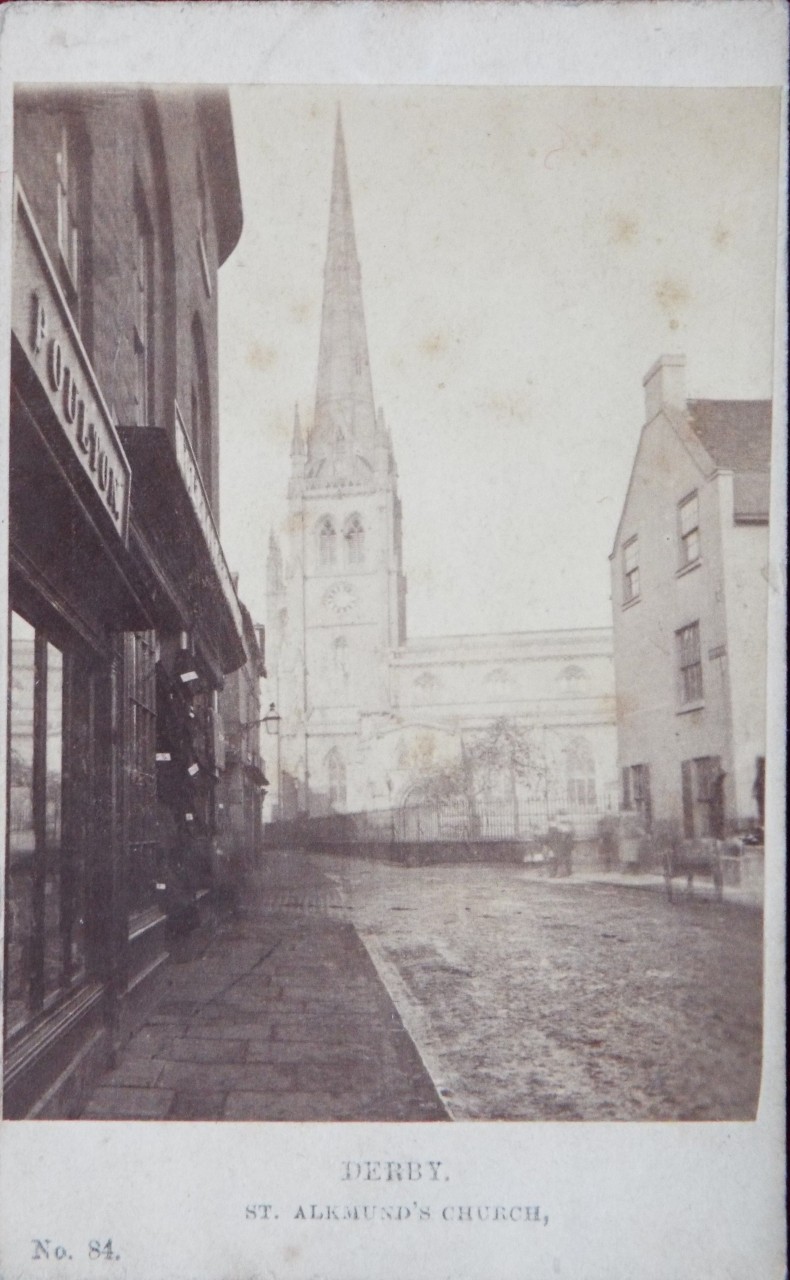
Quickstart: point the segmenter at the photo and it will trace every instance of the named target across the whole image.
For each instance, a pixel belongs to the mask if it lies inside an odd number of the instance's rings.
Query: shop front
[[[9,1118],[77,1115],[84,1093],[138,1019],[167,957],[167,937],[190,894],[210,885],[215,814],[217,698],[224,676],[246,660],[239,607],[194,460],[176,409],[169,429],[118,427],[107,405],[25,195],[16,183],[10,410],[7,800],[5,903],[4,1115]]]
[[[51,1103],[79,1090],[79,1080],[106,1059],[112,1040],[112,1009],[117,990],[118,939],[115,933],[123,887],[121,880],[122,810],[119,801],[123,743],[119,725],[124,630],[151,626],[153,617],[127,544],[131,469],[25,197],[17,186],[12,334],[9,483],[8,734],[5,974],[6,990],[4,1110],[6,1115],[47,1114]]]

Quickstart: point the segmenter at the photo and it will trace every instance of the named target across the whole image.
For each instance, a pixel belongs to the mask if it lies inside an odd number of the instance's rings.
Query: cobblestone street
[[[411,869],[335,858],[327,868],[344,887],[352,914],[454,1118],[577,1120],[747,1119],[755,1116],[759,1093],[761,1054],[762,911],[730,899],[718,904],[701,884],[690,898],[682,891],[670,905],[658,877],[653,887],[568,880],[549,880],[516,866],[463,866]]]
[[[577,1120],[747,1119],[754,1116],[760,1092],[762,912],[732,900],[717,904],[703,888],[670,904],[660,887],[547,879],[514,865],[405,868],[353,859],[271,854],[236,917],[176,947],[164,995],[84,1111],[85,1118],[320,1120],[472,1119]]]

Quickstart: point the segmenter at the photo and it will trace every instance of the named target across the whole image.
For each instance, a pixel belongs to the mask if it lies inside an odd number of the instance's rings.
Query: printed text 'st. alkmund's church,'
[[[342,125],[337,119],[315,410],[311,430],[294,421],[288,522],[283,548],[272,534],[268,564],[268,628],[269,688],[281,717],[274,814],[280,818],[409,806],[430,795],[438,778],[463,775],[464,761],[500,762],[474,785],[482,785],[501,819],[524,826],[524,813],[533,813],[537,823],[567,815],[578,830],[615,802],[616,762],[612,636],[608,628],[406,639],[407,586],[402,565],[400,503],[392,435],[374,400]],[[513,768],[497,747],[510,742]],[[479,745],[488,741],[498,749],[481,754]]]

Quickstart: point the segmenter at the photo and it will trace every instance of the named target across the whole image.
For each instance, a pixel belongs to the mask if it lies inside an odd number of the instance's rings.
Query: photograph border
[[[530,1277],[657,1280],[784,1273],[784,784],[786,424],[786,220],[780,199],[776,303],[769,644],[769,747],[767,785],[763,1086],[756,1122],[668,1125],[498,1122],[450,1125],[127,1124],[3,1121],[0,1127],[0,1244],[7,1274],[26,1279],[49,1271],[34,1264],[36,1239],[64,1249],[52,1271],[68,1280],[82,1280],[92,1242],[114,1241],[116,1277],[231,1280],[242,1274],[274,1280],[473,1279]],[[225,4],[22,3],[0,10],[0,217],[0,310],[6,342],[0,345],[0,397],[8,405],[12,102],[14,83],[401,83],[772,86],[781,87],[786,120],[787,7],[772,0],[697,4],[690,0],[571,5],[503,4],[272,3],[260,7],[231,1]],[[257,1220],[246,1208],[262,1203],[333,1205],[342,1195],[342,1163],[363,1160],[441,1161],[455,1204],[520,1203],[543,1210],[526,1228],[480,1229],[432,1223],[427,1234],[414,1225]],[[787,184],[787,138],[783,123],[780,190]],[[8,485],[6,450],[0,480],[5,504]],[[7,600],[7,548],[3,545],[2,583]]]

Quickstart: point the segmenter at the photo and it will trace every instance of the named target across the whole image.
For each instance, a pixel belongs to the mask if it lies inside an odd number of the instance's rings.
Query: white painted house
[[[668,822],[687,838],[727,834],[762,823],[762,781],[765,752],[769,481],[772,402],[686,399],[684,356],[661,357],[645,377],[646,414],[611,558],[619,764],[624,808],[640,810],[645,826]]]

